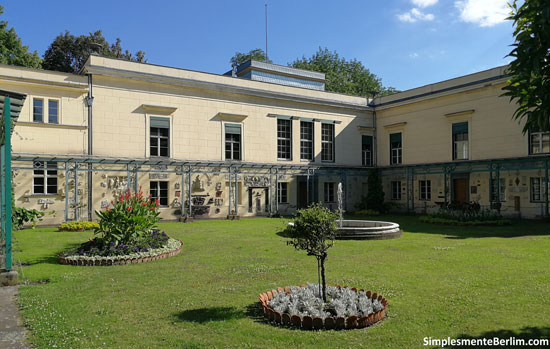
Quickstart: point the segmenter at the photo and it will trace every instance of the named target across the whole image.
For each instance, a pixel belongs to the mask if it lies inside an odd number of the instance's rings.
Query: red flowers
[[[131,206],[127,208],[128,213],[129,212],[133,209],[132,208]]]

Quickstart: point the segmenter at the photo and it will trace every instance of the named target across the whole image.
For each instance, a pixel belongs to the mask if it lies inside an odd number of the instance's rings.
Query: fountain
[[[374,240],[391,239],[400,237],[402,234],[401,230],[398,224],[392,222],[360,220],[343,220],[343,190],[342,183],[339,183],[337,192],[338,206],[339,220],[336,239],[345,240]]]

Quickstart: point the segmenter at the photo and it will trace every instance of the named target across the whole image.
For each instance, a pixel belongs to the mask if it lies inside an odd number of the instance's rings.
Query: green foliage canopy
[[[41,64],[41,60],[36,51],[32,52],[28,52],[28,46],[24,46],[21,40],[13,27],[8,30],[8,22],[6,21],[0,20],[0,63],[5,64],[35,68],[40,68]],[[3,15],[3,7],[0,5],[0,15]]]
[[[367,97],[371,97],[375,94],[380,95],[385,95],[397,92],[394,88],[383,86],[380,78],[365,68],[361,62],[355,59],[349,60],[339,56],[336,51],[330,51],[326,48],[321,48],[310,58],[303,57],[289,64],[291,67],[325,73],[326,83],[325,87],[327,91]]]
[[[101,29],[88,35],[74,36],[68,31],[57,36],[45,52],[42,66],[44,69],[72,73],[78,73],[82,68],[91,53],[96,53],[102,56],[116,58],[138,62],[146,62],[145,56],[145,52],[139,50],[135,55],[126,50],[122,50],[121,41],[118,37],[115,44],[109,44],[102,34]]]
[[[265,52],[262,49],[258,48],[252,50],[247,53],[240,52],[236,52],[234,56],[230,60],[232,68],[236,68],[241,64],[251,59],[253,60],[260,61],[268,63],[273,63],[268,58]]]
[[[550,0],[525,0],[523,4],[518,7],[518,1],[514,0],[511,6],[512,12],[509,18],[514,21],[515,29],[514,33],[515,39],[514,47],[509,56],[514,58],[510,65],[508,72],[511,76],[509,83],[504,89],[504,94],[517,102],[518,107],[514,114],[514,118],[518,120],[525,119],[524,133],[530,130],[550,131]]]

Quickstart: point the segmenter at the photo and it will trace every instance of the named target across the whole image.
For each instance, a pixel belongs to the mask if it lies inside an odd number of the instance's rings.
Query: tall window
[[[429,180],[420,180],[419,183],[419,199],[422,200],[431,200],[431,181]]]
[[[57,162],[34,162],[33,179],[33,194],[57,194]]]
[[[400,133],[392,133],[394,134],[390,134],[390,164],[393,165],[397,165],[402,163],[402,134]]]
[[[314,135],[314,126],[313,122],[307,121],[300,121],[300,160],[308,160],[310,161],[314,160],[314,143],[313,139]]]
[[[335,138],[334,133],[334,124],[323,123],[321,124],[322,128],[321,130],[322,135],[321,140],[322,145],[321,154],[321,161],[331,162],[335,162],[335,149],[334,142]]]
[[[169,157],[169,125],[170,123],[168,118],[163,118],[151,117],[150,126],[150,156],[163,157]]]
[[[150,191],[151,199],[153,200],[157,200],[158,198],[160,206],[168,206],[168,182],[166,181],[151,181],[150,184]]]
[[[279,160],[292,160],[292,120],[279,118],[277,121],[277,156]]]
[[[548,184],[545,185],[545,178],[543,177],[531,177],[530,180],[531,198],[531,202],[543,202],[545,199],[546,190],[549,190],[550,185]],[[546,189],[545,188],[546,185]]]
[[[496,202],[497,200],[497,192],[499,196],[497,201],[501,202],[506,201],[506,183],[504,178],[500,178],[499,181],[499,188],[497,188],[497,182],[495,178],[491,178],[490,182],[491,188],[491,202]]]
[[[453,160],[466,160],[469,158],[468,139],[468,122],[462,122],[460,123],[454,123],[452,126],[453,153]]]
[[[286,182],[279,182],[278,184],[277,191],[278,189],[277,195],[278,199],[278,203],[283,204],[288,203],[288,183]]]
[[[402,196],[401,195],[401,181],[391,181],[391,199],[394,200],[401,200]]]
[[[44,100],[42,99],[38,99],[34,98],[33,101],[33,122],[43,122],[44,118]]]
[[[363,135],[362,138],[362,165],[365,166],[372,166],[373,164],[373,136]]]
[[[59,101],[55,100],[49,100],[48,103],[48,122],[51,123],[56,124],[60,121],[58,121],[59,111]]]
[[[330,203],[335,202],[335,183],[333,182],[325,182],[324,185],[324,202]]]
[[[235,124],[225,124],[225,154],[226,160],[242,160],[241,153],[242,146],[241,142],[242,138],[241,131],[241,125]]]
[[[530,144],[530,154],[550,153],[550,132],[541,132],[538,131],[534,132],[530,132],[529,138]]]

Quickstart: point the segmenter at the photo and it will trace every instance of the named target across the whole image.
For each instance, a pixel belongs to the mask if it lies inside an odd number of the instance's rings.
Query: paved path
[[[25,329],[21,326],[18,315],[18,309],[15,302],[15,298],[18,290],[17,286],[7,286],[3,287],[0,287],[0,348],[30,348],[25,342]]]

